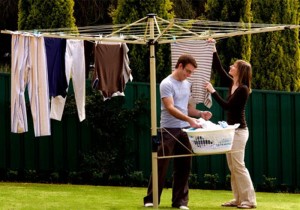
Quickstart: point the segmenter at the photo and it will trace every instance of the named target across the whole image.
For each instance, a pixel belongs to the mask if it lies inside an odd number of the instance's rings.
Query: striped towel
[[[210,81],[213,55],[213,48],[216,43],[208,42],[205,40],[190,40],[187,41],[171,43],[171,53],[172,67],[174,68],[179,57],[183,54],[188,54],[192,55],[195,59],[197,63],[198,67],[197,69],[188,80],[192,83],[192,96],[196,104],[202,103],[206,102],[208,109],[212,105],[210,100],[209,95],[204,87],[204,82]]]
[[[211,108],[212,104],[212,98],[211,93],[207,92],[206,92],[204,101],[204,105],[208,108]]]

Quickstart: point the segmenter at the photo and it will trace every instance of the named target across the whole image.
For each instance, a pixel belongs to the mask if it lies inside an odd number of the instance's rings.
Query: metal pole
[[[158,147],[157,140],[157,121],[156,100],[156,66],[155,57],[154,28],[154,22],[155,14],[148,14],[149,27],[150,33],[149,48],[150,46],[150,89],[151,111],[151,128],[152,150],[152,179],[153,201],[153,208],[158,208],[158,171],[157,160],[158,162],[157,155],[157,145]]]

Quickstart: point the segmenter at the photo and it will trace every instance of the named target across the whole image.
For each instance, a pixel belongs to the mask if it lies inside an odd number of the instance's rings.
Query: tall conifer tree
[[[275,32],[270,32],[231,38],[221,40],[218,46],[220,56],[225,66],[229,66],[236,58],[242,58],[251,62],[253,69],[253,88],[260,89],[292,91],[300,91],[300,72],[299,49],[299,29],[288,30]],[[216,20],[232,22],[246,22],[259,23],[282,24],[299,24],[299,0],[240,0],[242,1],[228,0],[221,1],[215,0],[208,0],[206,4],[206,17],[211,20]],[[228,84],[217,83],[223,86]]]
[[[19,5],[18,26],[19,30],[41,29],[56,28],[64,28],[62,27],[71,28],[76,28],[75,23],[75,19],[73,15],[74,0],[50,0],[52,1],[38,0],[33,1],[25,0],[19,0]]]
[[[294,30],[288,30],[252,35],[252,53],[251,62],[253,66],[253,87],[259,89],[281,90],[286,91],[300,91],[300,70],[299,47],[299,29]],[[262,23],[283,24],[299,24],[299,0],[253,0],[252,9],[253,10],[254,22]]]
[[[234,0],[225,0],[221,1],[217,0],[207,0],[205,7],[206,18],[210,20],[217,21],[233,22],[237,22],[246,23],[251,22],[252,18],[251,7],[251,0],[242,0],[238,1]],[[235,37],[218,40],[217,46],[219,55],[225,67],[229,68],[230,64],[237,59],[243,58],[248,61],[250,60],[251,52],[251,35]],[[219,80],[218,75],[214,75],[213,77],[216,81],[216,85],[223,86],[227,86],[229,85]]]
[[[192,0],[172,0],[173,4],[174,11],[176,18],[185,19],[196,19],[196,12],[193,7]]]
[[[154,13],[158,16],[165,19],[170,19],[174,17],[172,10],[172,4],[170,0],[148,0],[144,1],[136,0],[119,0],[117,8],[112,12],[113,22],[114,24],[131,23],[136,21],[146,16],[150,13]],[[130,49],[129,53],[130,61],[130,65],[133,70],[133,77],[135,81],[149,82],[150,78],[149,59],[149,49],[147,46],[133,45],[128,44]],[[157,82],[160,82],[165,76],[171,72],[170,63],[171,65],[170,56],[170,47],[166,44],[161,45],[156,45],[156,74]]]

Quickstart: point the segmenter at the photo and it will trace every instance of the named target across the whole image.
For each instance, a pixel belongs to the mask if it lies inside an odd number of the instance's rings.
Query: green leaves
[[[65,27],[70,28],[76,28],[75,23],[75,19],[73,15],[74,0],[59,0],[47,1],[41,0],[33,1],[19,0],[19,19],[18,24],[19,30],[42,29],[57,28],[61,28]]]

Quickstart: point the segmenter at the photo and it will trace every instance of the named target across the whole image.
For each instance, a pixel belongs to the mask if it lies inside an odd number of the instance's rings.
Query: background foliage
[[[69,27],[107,24],[130,23],[144,17],[149,13],[154,13],[165,19],[177,18],[204,19],[232,22],[239,22],[299,24],[299,0],[183,0],[149,0],[145,1],[135,0],[106,0],[100,1],[94,0],[88,1],[84,0],[50,1],[34,1],[19,0],[19,11],[17,1],[1,0],[0,5],[1,12],[0,17],[0,29],[16,30],[18,25],[20,29]],[[253,89],[260,89],[291,91],[300,91],[299,29],[289,30],[242,36],[217,40],[218,51],[225,68],[229,68],[230,64],[236,59],[240,58],[250,61],[253,67]],[[129,55],[135,81],[149,82],[149,63],[148,46],[129,45],[130,50]],[[157,83],[161,81],[174,67],[170,66],[170,49],[169,44],[156,46]],[[10,36],[0,34],[0,59],[1,71],[8,71],[8,67],[3,65],[10,65]],[[219,80],[218,76],[213,75],[212,80],[216,82],[216,86],[228,86]]]
[[[238,1],[226,0],[222,1],[214,0],[208,0],[205,6],[205,14],[206,18],[210,20],[232,22],[252,22],[252,14],[250,8],[249,1]],[[237,59],[244,59],[250,62],[251,52],[251,35],[244,36],[240,36],[218,40],[217,46],[218,52],[225,68],[228,69],[231,64]],[[229,85],[220,80],[217,75],[213,75],[217,86],[227,86]]]
[[[162,18],[167,19],[171,19],[174,17],[174,13],[172,10],[172,2],[169,0],[138,1],[135,0],[119,0],[116,9],[112,11],[113,24],[124,23],[131,23],[136,21],[147,16],[148,13],[153,13]],[[135,81],[149,82],[150,78],[149,55],[149,50],[148,46],[134,45],[129,45],[130,65],[135,69],[132,73]],[[156,44],[156,63],[157,65],[156,69],[157,75],[156,77],[158,82],[171,72],[170,62],[170,49],[169,45],[163,45],[157,46]],[[139,9],[143,7],[143,10]]]
[[[299,29],[294,29],[292,30],[286,30],[277,32],[267,33],[252,36],[252,52],[251,61],[254,71],[253,80],[254,88],[259,89],[279,90],[286,91],[300,91],[300,75],[299,42]],[[259,0],[254,0],[252,4],[254,21],[258,23],[278,23],[299,24],[299,1],[279,0],[269,0],[265,1]]]
[[[59,0],[46,1],[42,0],[31,1],[25,0],[19,0],[18,28],[19,30],[30,29],[36,29],[59,28],[64,28],[62,27],[71,28],[75,28],[75,19],[73,15],[74,1],[72,0],[67,0],[63,1]]]

